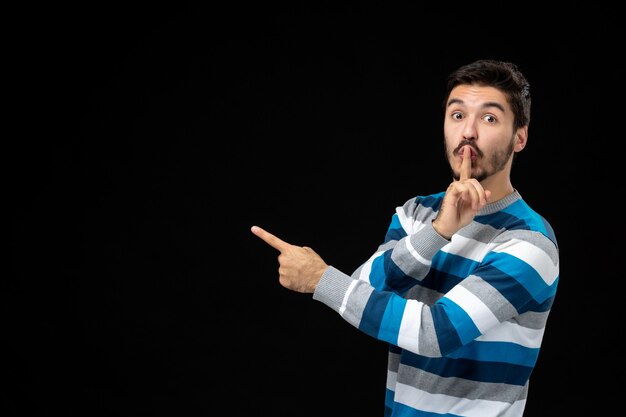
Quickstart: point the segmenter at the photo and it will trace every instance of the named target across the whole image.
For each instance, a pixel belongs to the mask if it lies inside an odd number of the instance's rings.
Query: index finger
[[[460,171],[460,181],[465,180],[471,178],[471,150],[470,146],[465,146],[463,149],[463,157],[461,166]]]
[[[276,249],[282,252],[284,250],[291,246],[290,244],[284,241],[272,234],[257,226],[252,226],[251,229],[252,233],[259,237],[271,246]]]

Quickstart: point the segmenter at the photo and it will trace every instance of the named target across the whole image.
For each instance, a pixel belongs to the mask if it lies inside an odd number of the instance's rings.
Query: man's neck
[[[513,193],[515,190],[510,180],[508,172],[502,171],[482,181],[481,184],[485,190],[489,190],[491,194],[488,202],[491,203],[502,199]]]

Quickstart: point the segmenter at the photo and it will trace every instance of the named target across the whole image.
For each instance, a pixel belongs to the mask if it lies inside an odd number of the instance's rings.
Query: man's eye
[[[461,113],[455,112],[457,113],[453,113],[452,116],[453,119],[459,120],[463,119],[463,115]]]
[[[486,122],[491,123],[495,123],[497,121],[495,117],[492,115],[485,115],[483,118]]]

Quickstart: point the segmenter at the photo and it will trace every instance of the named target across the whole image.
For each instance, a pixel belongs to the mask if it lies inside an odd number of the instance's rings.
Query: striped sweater
[[[432,225],[445,193],[415,197],[396,209],[383,242],[375,253],[350,276],[329,265],[312,297],[329,306],[348,322],[365,333],[389,344],[388,367],[384,416],[465,416],[469,417],[522,416],[526,402],[530,376],[537,360],[547,320],[556,292],[559,275],[559,253],[554,233],[549,223],[529,207],[516,190],[510,195],[481,209],[470,224],[462,229],[448,241],[435,232]]]

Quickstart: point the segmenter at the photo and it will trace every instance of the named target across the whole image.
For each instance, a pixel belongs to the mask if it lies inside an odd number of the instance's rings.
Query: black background
[[[414,196],[443,190],[451,179],[443,154],[441,102],[448,72],[479,57],[515,61],[530,80],[533,97],[529,144],[516,160],[511,178],[523,197],[552,223],[560,244],[561,270],[559,290],[531,385],[526,417],[609,412],[620,399],[611,394],[622,373],[617,338],[623,327],[619,298],[618,240],[623,226],[618,172],[623,143],[623,25],[614,9],[598,7],[562,15],[524,9],[505,13],[483,5],[437,10],[416,6],[317,5],[145,6],[90,2],[90,6],[57,6],[27,10],[15,17],[19,27],[11,36],[8,83],[18,91],[6,115],[18,129],[6,138],[11,233],[11,276],[2,282],[2,345],[8,349],[2,372],[2,415],[251,415],[381,416],[383,409],[386,369],[386,346],[358,332],[322,304],[282,288],[277,281],[277,252],[249,232],[256,223],[290,243],[312,246],[329,264],[349,273],[371,254],[381,241],[396,206]]]

